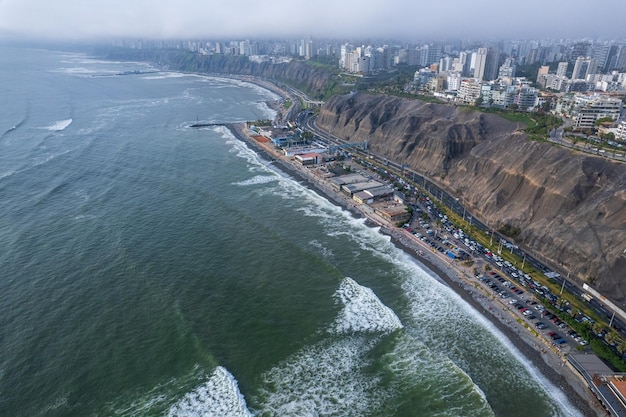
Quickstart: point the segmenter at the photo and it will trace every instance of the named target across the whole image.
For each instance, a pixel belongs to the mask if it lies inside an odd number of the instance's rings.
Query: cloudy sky
[[[558,38],[626,38],[626,0],[527,0],[523,1],[497,0],[359,0],[153,0],[0,0],[0,36],[21,39],[43,38],[50,39],[139,38],[160,39],[223,38],[313,36],[328,38],[348,38],[381,37],[400,39],[434,39],[465,38],[469,39]]]

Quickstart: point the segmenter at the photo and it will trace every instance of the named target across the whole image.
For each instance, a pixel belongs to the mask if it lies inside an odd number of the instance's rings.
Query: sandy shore
[[[438,252],[434,253],[430,247],[402,229],[386,224],[379,218],[373,218],[360,210],[355,204],[332,190],[324,181],[317,178],[306,168],[297,165],[275,152],[272,145],[260,144],[250,137],[244,124],[232,124],[227,126],[235,136],[246,143],[265,159],[273,161],[274,165],[329,200],[349,211],[356,217],[367,217],[380,226],[381,233],[389,235],[393,243],[435,274],[445,283],[459,294],[465,301],[491,321],[540,372],[553,384],[565,392],[570,402],[586,416],[607,416],[606,412],[592,393],[583,379],[569,364],[562,354],[522,325],[517,320],[518,316],[498,299],[491,296],[473,275],[473,268],[463,267]]]

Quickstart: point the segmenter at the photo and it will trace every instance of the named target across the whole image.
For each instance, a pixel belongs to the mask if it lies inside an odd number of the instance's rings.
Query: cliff
[[[412,169],[427,175],[452,194],[462,199],[467,208],[477,217],[496,228],[509,224],[522,230],[514,241],[549,263],[582,278],[619,304],[626,300],[626,165],[603,158],[575,152],[543,142],[531,141],[519,130],[522,126],[494,115],[452,106],[384,96],[355,94],[335,97],[326,102],[317,120],[318,125],[339,137],[354,141],[367,140],[371,151],[399,163],[405,163]]]
[[[228,74],[247,75],[265,78],[269,80],[283,82],[303,91],[315,98],[322,98],[324,94],[337,84],[337,77],[328,66],[320,65],[307,61],[293,60],[289,63],[255,62],[250,61],[247,56],[223,55],[201,55],[186,51],[177,50],[135,49],[116,48],[96,51],[96,54],[105,56],[109,59],[124,60],[134,60],[152,62],[168,70],[211,74]]]

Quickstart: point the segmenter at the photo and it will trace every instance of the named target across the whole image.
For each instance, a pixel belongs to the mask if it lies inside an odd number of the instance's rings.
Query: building
[[[349,197],[354,199],[354,195],[359,192],[380,187],[381,187],[385,184],[372,180],[368,180],[364,182],[353,183],[349,184],[345,184],[341,186],[341,191]]]
[[[500,66],[498,73],[498,78],[514,78],[515,76],[516,66],[514,62],[511,58],[507,58],[504,63],[504,64]]]
[[[462,78],[460,73],[456,72],[450,72],[449,74],[448,72],[446,83],[447,81],[447,90],[450,91],[457,91],[459,90]]]
[[[391,198],[394,194],[394,190],[389,186],[385,185],[383,186],[364,190],[353,195],[353,199],[360,204],[371,204],[378,201],[385,200]]]
[[[366,182],[367,178],[360,174],[350,174],[332,178],[330,181],[331,184],[336,191],[340,191],[342,186],[348,184],[352,184],[362,182]]]
[[[559,62],[557,69],[556,74],[558,77],[566,77],[567,74],[568,64],[569,66],[568,62]]]
[[[596,63],[594,59],[589,57],[581,57],[576,58],[572,75],[572,80],[581,79],[586,80],[588,76],[597,72],[597,68]]]
[[[396,224],[403,223],[407,222],[411,218],[411,214],[405,205],[395,205],[381,204],[379,205],[373,206],[375,214],[379,215],[381,217],[389,222]]]
[[[318,153],[304,153],[306,154],[301,154],[295,155],[295,160],[300,163],[304,166],[311,165],[317,165],[322,158],[320,154]]]
[[[414,82],[417,87],[424,87],[429,84],[432,79],[436,78],[436,72],[428,68],[423,68],[415,72],[414,77]]]
[[[538,71],[537,78],[537,83],[541,83],[541,81],[544,77],[548,75],[549,71],[549,66],[541,66]]]
[[[617,98],[598,95],[576,95],[574,98],[574,104],[572,112],[572,119],[575,121],[574,128],[579,129],[593,129],[597,120],[603,118],[609,118],[616,122],[619,119],[623,108],[623,104],[621,100]]]
[[[622,120],[624,121],[619,122],[616,130],[615,137],[618,142],[626,143],[626,120]]]
[[[483,81],[485,74],[486,63],[487,57],[487,48],[478,48],[475,59],[474,66],[474,78]]]
[[[486,59],[483,79],[488,81],[497,79],[500,62],[500,53],[498,48],[487,48],[487,54]]]
[[[464,104],[474,105],[476,101],[481,95],[481,86],[482,84],[480,80],[474,78],[470,79],[466,79],[461,81],[457,97],[457,101]]]

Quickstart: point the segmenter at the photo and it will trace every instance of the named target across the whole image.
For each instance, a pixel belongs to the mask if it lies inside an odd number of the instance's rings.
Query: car
[[[557,334],[556,332],[552,331],[550,332],[549,332],[546,334],[550,337],[551,337]]]
[[[547,325],[545,323],[541,322],[537,322],[535,325],[538,329],[542,330],[547,328]]]

